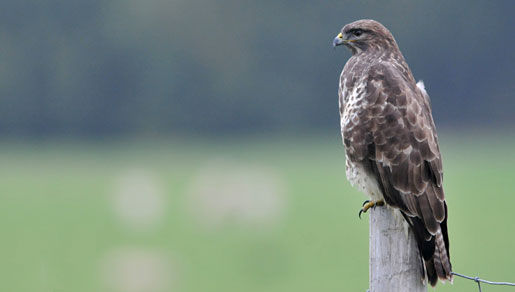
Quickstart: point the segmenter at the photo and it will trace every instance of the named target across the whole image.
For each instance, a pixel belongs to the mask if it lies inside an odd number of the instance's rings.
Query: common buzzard
[[[352,56],[345,65],[339,80],[339,108],[341,119],[341,131],[346,153],[346,175],[351,184],[370,196],[360,213],[365,212],[371,207],[384,204],[398,210],[414,233],[424,266],[424,275],[432,286],[436,285],[438,279],[452,281],[447,224],[447,209],[442,182],[443,177],[442,164],[435,127],[431,112],[430,100],[421,81],[417,84],[394,38],[388,29],[375,20],[359,20],[344,26],[333,42],[333,46],[344,45],[352,51]]]

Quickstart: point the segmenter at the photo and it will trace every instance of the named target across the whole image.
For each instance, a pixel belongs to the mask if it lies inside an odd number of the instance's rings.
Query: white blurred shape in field
[[[236,223],[248,225],[267,225],[276,223],[284,211],[285,207],[285,184],[281,178],[271,170],[261,167],[255,167],[232,163],[219,159],[207,163],[194,178],[189,188],[190,206],[194,215],[205,225],[209,227],[218,227],[226,223]]]
[[[173,291],[174,282],[177,278],[174,270],[169,259],[165,254],[161,252],[143,249],[125,247],[120,248],[108,253],[101,263],[101,267],[102,277],[105,283],[111,291],[130,292],[150,292]]]
[[[161,220],[164,214],[164,200],[163,189],[155,177],[150,173],[143,170],[133,169],[123,174],[116,180],[113,195],[113,204],[115,212],[123,224],[132,229],[142,231],[151,229],[157,225]]]

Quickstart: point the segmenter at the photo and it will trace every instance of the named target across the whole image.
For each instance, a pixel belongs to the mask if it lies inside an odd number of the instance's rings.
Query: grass
[[[143,291],[366,291],[368,281],[368,218],[358,219],[357,212],[365,197],[349,186],[345,178],[343,151],[338,137],[308,137],[296,139],[261,138],[243,140],[209,141],[203,140],[129,143],[121,142],[75,144],[53,142],[29,145],[12,143],[0,145],[0,225],[1,291]],[[453,269],[458,272],[494,281],[515,281],[512,268],[515,264],[514,206],[513,188],[515,184],[514,156],[515,140],[494,138],[477,142],[471,137],[448,137],[441,138],[444,158],[446,194],[450,210],[449,224]],[[112,198],[118,180],[134,170],[145,175],[159,188],[164,214],[146,228],[131,227],[116,211]],[[453,286],[438,284],[436,291],[476,291],[475,283],[456,278]],[[160,269],[164,276],[154,271],[148,281],[138,279],[144,269]],[[121,264],[110,264],[109,258],[121,253]],[[491,286],[487,291],[505,291],[510,288]],[[208,201],[193,200],[196,191]],[[276,197],[260,196],[271,191]],[[155,258],[162,259],[164,264],[155,264]],[[226,206],[217,204],[226,199]],[[255,176],[263,177],[253,182]]]

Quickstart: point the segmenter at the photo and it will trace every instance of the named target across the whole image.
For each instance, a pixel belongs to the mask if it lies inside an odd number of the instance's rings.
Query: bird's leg
[[[366,200],[363,204],[363,206],[358,215],[360,219],[362,213],[366,213],[370,208],[374,208],[377,206],[384,206],[384,204],[385,204],[383,200],[372,201],[370,200]]]

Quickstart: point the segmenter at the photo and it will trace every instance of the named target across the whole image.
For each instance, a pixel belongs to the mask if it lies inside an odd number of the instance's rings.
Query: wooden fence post
[[[370,232],[369,247],[369,286],[370,292],[426,292],[428,288],[421,282],[421,263],[418,250],[413,232],[409,229],[408,235],[406,233],[403,222],[394,216],[391,208],[385,207],[377,207],[369,211]]]

